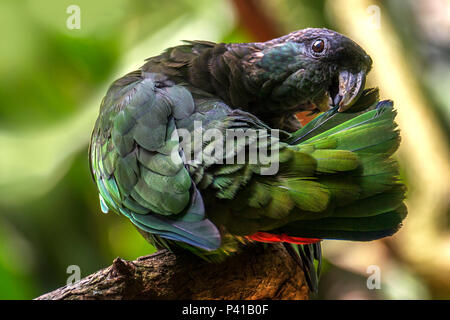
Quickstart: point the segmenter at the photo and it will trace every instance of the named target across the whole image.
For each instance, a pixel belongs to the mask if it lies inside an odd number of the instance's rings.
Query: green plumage
[[[370,70],[371,60],[359,46],[341,35],[325,29],[305,29],[265,43],[235,44],[217,44],[199,41],[168,49],[165,53],[151,59],[140,69],[114,82],[103,101],[93,133],[90,148],[90,162],[93,175],[98,187],[103,211],[112,210],[127,217],[147,239],[158,247],[182,247],[208,260],[219,261],[253,241],[253,234],[265,232],[275,236],[326,239],[371,240],[391,235],[399,228],[405,216],[404,187],[398,180],[398,167],[392,156],[399,144],[399,134],[394,122],[395,112],[390,101],[379,102],[377,89],[364,90],[362,76]],[[320,245],[314,244],[290,252],[301,257],[308,272],[312,272],[311,262],[319,257]],[[329,110],[301,128],[295,117],[295,113],[312,108]],[[327,52],[317,56],[309,47],[318,39],[326,42]],[[331,105],[323,105],[326,99],[333,100]],[[344,84],[335,81],[349,77]]]

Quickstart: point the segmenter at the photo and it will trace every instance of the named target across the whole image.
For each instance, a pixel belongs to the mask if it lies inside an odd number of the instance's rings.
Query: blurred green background
[[[109,265],[116,256],[131,259],[154,252],[127,220],[113,214],[101,214],[96,188],[90,177],[87,156],[87,146],[101,100],[109,84],[121,75],[140,66],[145,58],[159,54],[164,48],[179,44],[184,38],[228,42],[264,41],[298,29],[309,27],[327,27],[342,32],[359,42],[374,58],[374,68],[369,79],[369,85],[380,87],[382,98],[393,98],[398,109],[403,141],[398,157],[402,164],[402,176],[409,186],[409,215],[402,230],[395,237],[371,243],[326,242],[324,246],[325,264],[319,299],[450,299],[450,180],[449,157],[450,89],[450,2],[445,0],[376,1],[338,0],[174,0],[165,1],[147,0],[51,1],[1,0],[0,5],[0,200],[0,299],[30,299],[66,284],[68,265],[79,265],[82,277]],[[369,290],[366,285],[369,265],[380,266],[382,284],[380,290]],[[70,28],[74,12],[66,10],[75,4],[80,10],[80,29]]]

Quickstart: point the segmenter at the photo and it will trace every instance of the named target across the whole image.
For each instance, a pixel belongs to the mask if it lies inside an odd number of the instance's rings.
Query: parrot
[[[216,43],[208,41],[186,41],[144,61],[144,65],[113,82],[102,101],[89,146],[89,162],[92,176],[98,188],[101,210],[106,213],[110,210],[129,219],[147,241],[159,249],[187,251],[211,263],[217,263],[261,241],[266,246],[279,242],[302,267],[311,290],[316,291],[322,258],[321,242],[325,240],[370,241],[393,235],[399,230],[406,215],[405,188],[399,177],[399,166],[393,155],[400,143],[400,135],[395,119],[396,113],[391,100],[380,100],[378,88],[365,88],[366,77],[372,66],[372,59],[357,43],[338,32],[323,28],[307,28],[264,42],[242,43]],[[300,111],[316,115],[307,125],[302,125],[296,116]]]

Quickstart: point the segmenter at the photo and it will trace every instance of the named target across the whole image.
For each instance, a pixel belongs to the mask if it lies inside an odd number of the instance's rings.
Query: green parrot
[[[407,213],[404,203],[405,186],[398,179],[398,164],[391,158],[400,143],[392,101],[379,101],[378,89],[365,89],[365,80],[373,62],[361,47],[345,36],[327,29],[307,28],[267,42],[249,43],[216,43],[204,41],[187,41],[182,45],[170,48],[160,55],[148,59],[141,68],[122,77],[112,84],[102,102],[90,143],[90,167],[99,191],[101,208],[105,213],[111,210],[128,218],[150,243],[159,248],[188,250],[208,261],[217,262],[255,242],[273,243],[282,242],[295,260],[302,265],[312,290],[317,290],[318,269],[313,262],[321,259],[320,242],[324,239],[367,241],[390,236],[398,230]],[[296,117],[297,112],[306,110],[320,114],[302,128]]]

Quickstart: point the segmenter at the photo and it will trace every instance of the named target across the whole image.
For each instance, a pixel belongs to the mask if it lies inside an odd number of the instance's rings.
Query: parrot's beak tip
[[[351,72],[346,70],[342,70],[339,74],[338,92],[333,101],[334,105],[339,107],[338,111],[343,112],[347,110],[357,101],[364,89],[365,85],[366,75],[366,71],[362,70],[356,73]]]

